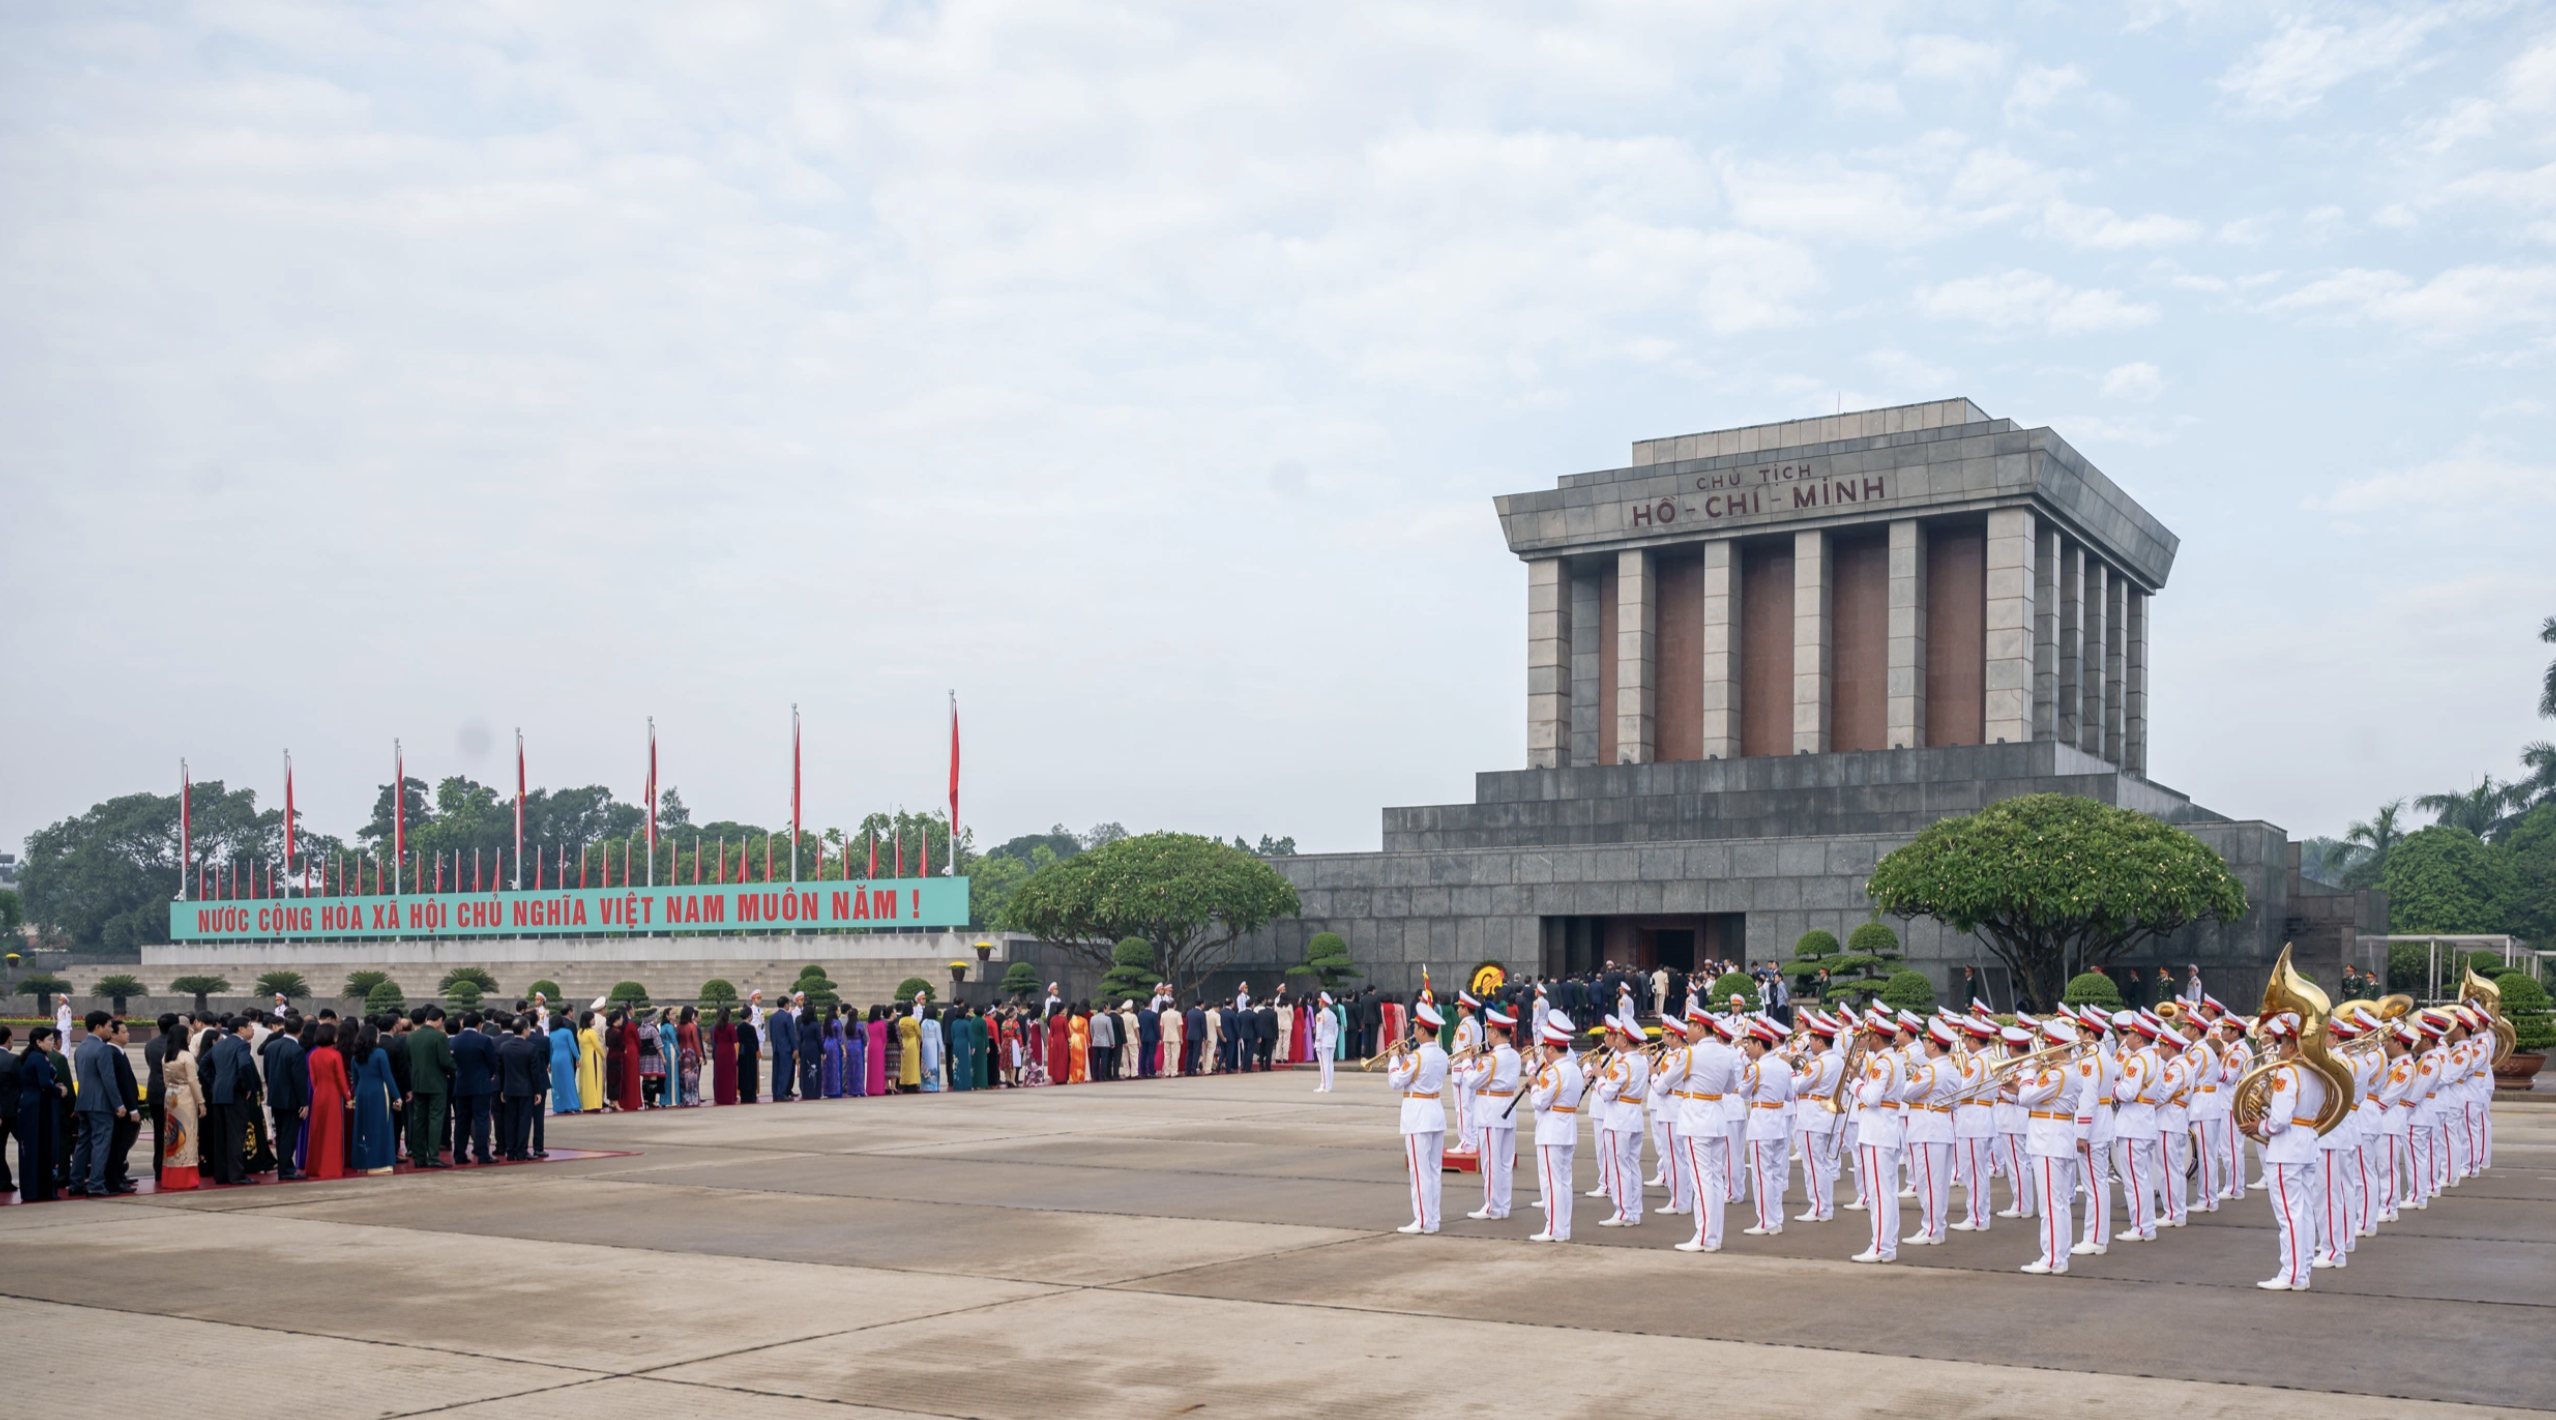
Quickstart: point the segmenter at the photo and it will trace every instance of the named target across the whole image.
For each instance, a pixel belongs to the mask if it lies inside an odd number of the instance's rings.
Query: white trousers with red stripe
[[[1899,1148],[1859,1144],[1857,1152],[1859,1165],[1870,1185],[1867,1203],[1871,1226],[1871,1250],[1884,1260],[1895,1260],[1899,1244],[1900,1222],[1900,1204],[1896,1186]]]
[[[1784,1201],[1789,1178],[1788,1139],[1777,1137],[1747,1139],[1746,1144],[1757,1227],[1770,1233],[1781,1232],[1784,1221]]]
[[[2118,1137],[2114,1142],[2117,1171],[2129,1209],[2129,1229],[2143,1238],[2154,1239],[2157,1227],[2156,1208],[2160,1169],[2156,1135],[2139,1137]]]
[[[2319,1170],[2312,1164],[2280,1164],[2265,1161],[2267,1191],[2278,1227],[2280,1246],[2280,1270],[2275,1277],[2294,1287],[2304,1288],[2312,1276],[2312,1262],[2317,1249],[2316,1196]]]
[[[1571,1235],[1572,1213],[1576,1195],[1573,1185],[1573,1171],[1576,1142],[1561,1144],[1539,1144],[1537,1148],[1540,1186],[1545,1217],[1545,1233],[1555,1239],[1567,1241]]]
[[[2111,1241],[2113,1164],[2112,1143],[2088,1143],[2077,1158],[2089,1198],[2082,1241],[2104,1248]]]
[[[2321,1148],[2319,1164],[2316,1170],[2317,1186],[2319,1251],[2341,1261],[2348,1253],[2352,1236],[2349,1180],[2346,1173],[2346,1159],[2352,1151],[2348,1148]]]
[[[2010,1183],[2012,1208],[2027,1218],[2036,1215],[2042,1172],[2024,1149],[2025,1135],[2018,1133],[2001,1133],[1994,1142],[2000,1162]]]
[[[2042,1264],[2056,1272],[2068,1268],[2073,1240],[2072,1215],[2075,1159],[2065,1157],[2026,1155],[2024,1161],[2029,1167],[2034,1192],[2042,1202],[2038,1223]]]
[[[1804,1129],[1800,1134],[1806,1195],[1813,1221],[1824,1221],[1833,1217],[1836,1206],[1834,1196],[1841,1163],[1841,1129],[1820,1130]]]
[[[2454,1183],[2473,1174],[2473,1121],[2466,1106],[2462,1103],[2443,1111],[2443,1133],[2448,1146],[2449,1164],[2445,1179]]]
[[[1482,1127],[1478,1168],[1482,1178],[1485,1210],[1495,1219],[1507,1217],[1511,1208],[1516,1129],[1512,1127],[1487,1126]]]
[[[1917,1192],[1921,1215],[1921,1237],[1941,1240],[1947,1227],[1954,1146],[1951,1142],[1925,1142],[1906,1145],[1911,1184]]]
[[[1640,1161],[1641,1129],[1610,1129],[1596,1130],[1596,1143],[1602,1157],[1610,1161],[1605,1181],[1616,1215],[1629,1221],[1639,1222],[1643,1209],[1643,1187]]]
[[[2437,1156],[2433,1137],[2435,1130],[2417,1123],[2409,1129],[2409,1145],[2411,1158],[2410,1185],[2407,1202],[2426,1203],[2438,1192],[2435,1169]]]
[[[1695,1224],[1692,1241],[1717,1249],[1722,1243],[1724,1213],[1728,1195],[1725,1179],[1729,1164],[1727,1136],[1719,1133],[1680,1136],[1679,1142],[1687,1156],[1695,1188]]]
[[[2233,1136],[2232,1121],[2228,1115],[2208,1115],[2193,1120],[2200,1152],[2200,1168],[2196,1185],[2198,1205],[2205,1211],[2215,1211],[2217,1202],[2233,1189],[2236,1182],[2235,1159],[2230,1145]]]
[[[1411,1175],[1411,1195],[1415,1220],[1427,1231],[1436,1231],[1440,1226],[1443,1150],[1445,1135],[1443,1131],[1405,1134],[1407,1164]]]
[[[1964,1175],[1965,1191],[1965,1219],[1975,1230],[1986,1231],[1990,1228],[1991,1164],[1995,1154],[1996,1136],[1956,1138],[1954,1149]]]
[[[1725,1128],[1726,1158],[1736,1160],[1744,1156],[1746,1122],[1744,1118],[1727,1121]],[[1727,1197],[1729,1201],[1740,1201],[1745,1195],[1747,1180],[1745,1171],[1737,1168],[1726,1169]]]
[[[2472,1164],[2479,1174],[2492,1166],[2493,1123],[2489,1104],[2480,1102],[2468,1104],[2473,1129]]]
[[[2163,1197],[2163,1218],[2179,1224],[2187,1219],[2186,1169],[2190,1168],[2192,1140],[2188,1129],[2168,1127],[2160,1132],[2158,1143],[2160,1193]]]
[[[1662,1142],[1663,1172],[1668,1176],[1670,1197],[1669,1208],[1678,1214],[1690,1214],[1695,1206],[1696,1192],[1693,1162],[1685,1145],[1685,1139],[1675,1133],[1673,1125]]]

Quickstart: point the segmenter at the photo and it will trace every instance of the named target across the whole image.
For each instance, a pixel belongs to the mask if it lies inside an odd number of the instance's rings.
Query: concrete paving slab
[[[436,1413],[459,1420],[590,1420],[599,1415],[641,1415],[655,1417],[715,1415],[724,1420],[907,1420],[913,1412],[889,1410],[634,1377],[617,1377],[583,1382],[482,1403],[455,1406]]]

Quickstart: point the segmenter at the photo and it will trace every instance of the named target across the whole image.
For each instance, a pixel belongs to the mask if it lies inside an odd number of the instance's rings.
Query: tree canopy
[[[2509,929],[2507,905],[2519,888],[2517,866],[2511,853],[2489,845],[2467,828],[2437,825],[2412,833],[2391,853],[2381,880],[2388,894],[2392,932],[2499,933]]]
[[[2006,799],[1975,814],[1940,820],[1882,860],[1866,885],[1879,910],[1904,918],[1930,916],[1961,932],[1979,934],[2003,962],[2035,1009],[2047,1009],[2072,977],[2197,922],[2237,920],[2248,910],[2244,892],[2217,853],[2193,836],[2149,816],[2072,796],[2045,794]]]
[[[1094,968],[1107,970],[1119,940],[1139,936],[1151,946],[1166,977],[1182,995],[1230,955],[1239,938],[1277,918],[1296,914],[1301,909],[1295,888],[1260,858],[1209,838],[1173,832],[1156,832],[1102,844],[1033,875],[1010,896],[1002,925],[1031,934]]]

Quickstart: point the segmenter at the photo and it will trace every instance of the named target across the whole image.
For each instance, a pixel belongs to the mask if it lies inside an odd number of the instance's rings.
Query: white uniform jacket
[[[1578,1110],[1585,1088],[1584,1076],[1575,1058],[1566,1054],[1539,1069],[1530,1086],[1530,1103],[1535,1112],[1535,1142],[1539,1145],[1574,1145],[1578,1137]]]
[[[1442,1102],[1449,1069],[1447,1052],[1431,1039],[1414,1051],[1402,1055],[1388,1070],[1388,1082],[1401,1096],[1400,1131],[1403,1135],[1446,1131],[1446,1117]]]

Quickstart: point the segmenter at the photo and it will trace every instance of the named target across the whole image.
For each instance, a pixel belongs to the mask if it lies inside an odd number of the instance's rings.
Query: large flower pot
[[[2547,1057],[2544,1053],[2525,1053],[2516,1051],[2494,1069],[2496,1089],[2526,1091],[2534,1089],[2534,1078],[2542,1068]]]

